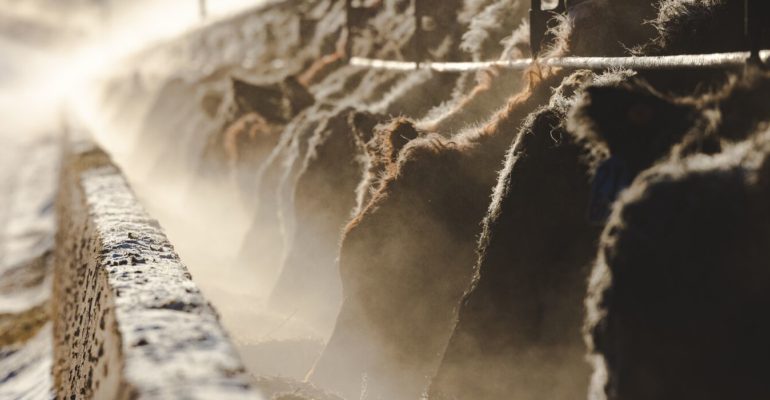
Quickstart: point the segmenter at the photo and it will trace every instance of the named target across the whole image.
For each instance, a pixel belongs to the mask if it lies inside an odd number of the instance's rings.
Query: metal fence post
[[[425,52],[424,43],[422,39],[423,27],[423,19],[424,11],[420,4],[420,0],[413,0],[414,8],[414,13],[415,29],[413,39],[413,49],[415,56],[414,62],[415,62],[417,67],[419,68],[421,62],[424,61],[424,54]]]
[[[198,0],[199,11],[199,15],[202,21],[204,21],[207,17],[207,7],[206,0]]]

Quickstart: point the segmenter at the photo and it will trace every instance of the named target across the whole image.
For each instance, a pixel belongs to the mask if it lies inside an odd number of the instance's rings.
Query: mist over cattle
[[[0,145],[32,141],[60,130],[87,130],[123,172],[143,207],[157,220],[230,335],[255,389],[269,400],[426,400],[724,398],[764,399],[770,392],[762,356],[770,353],[762,332],[766,332],[768,228],[769,76],[760,58],[739,67],[659,69],[585,69],[550,67],[536,60],[553,57],[635,57],[736,52],[770,47],[770,29],[748,26],[744,1],[622,0],[543,1],[543,10],[530,10],[534,2],[523,0],[316,0],[100,1],[0,0],[0,25],[0,95]],[[515,61],[535,58],[525,70],[495,66],[462,72],[431,70],[430,62]],[[417,62],[422,68],[407,70],[365,68],[348,62],[351,57]],[[764,6],[751,9],[762,24],[770,20]],[[531,30],[537,25],[539,15],[547,22],[543,33]]]

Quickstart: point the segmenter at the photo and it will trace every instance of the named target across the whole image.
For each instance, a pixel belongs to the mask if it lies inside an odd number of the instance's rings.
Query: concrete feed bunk
[[[240,360],[219,322],[217,314],[203,297],[156,221],[150,218],[139,203],[122,174],[105,153],[90,144],[74,144],[65,155],[57,207],[59,228],[54,253],[53,323],[54,353],[54,389],[60,398],[151,399],[259,399],[258,395],[251,387]]]

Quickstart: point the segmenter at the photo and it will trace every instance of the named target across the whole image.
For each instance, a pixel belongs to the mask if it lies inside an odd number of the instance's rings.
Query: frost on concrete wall
[[[104,152],[90,144],[73,144],[64,160],[61,189],[57,203],[59,230],[56,238],[53,311],[54,361],[54,385],[60,397],[124,399],[133,398],[154,399],[259,399],[213,309],[203,297],[156,221],[149,217],[137,200],[120,171],[115,167]]]

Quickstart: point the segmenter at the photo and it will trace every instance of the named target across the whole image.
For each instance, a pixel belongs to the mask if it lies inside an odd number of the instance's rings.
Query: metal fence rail
[[[464,72],[485,69],[491,67],[518,70],[524,70],[535,64],[546,67],[552,67],[574,69],[591,69],[595,70],[612,69],[665,70],[711,68],[727,68],[744,66],[749,58],[750,52],[732,52],[724,53],[693,55],[610,57],[562,57],[534,59],[530,58],[504,61],[468,62],[423,62],[397,61],[356,57],[350,58],[350,65],[360,67],[372,69],[410,71],[419,70],[430,70],[440,72]],[[766,62],[770,57],[770,50],[764,50],[760,52],[761,59]]]

